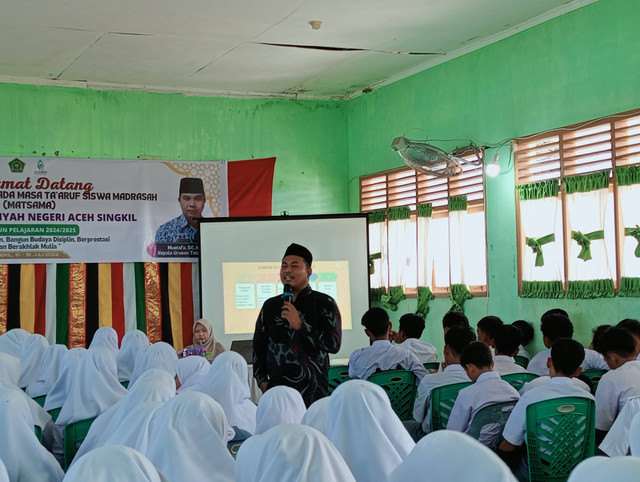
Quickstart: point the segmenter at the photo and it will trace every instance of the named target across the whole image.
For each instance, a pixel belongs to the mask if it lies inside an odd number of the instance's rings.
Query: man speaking
[[[312,272],[312,255],[306,247],[293,243],[287,249],[281,263],[280,280],[286,286],[283,295],[270,298],[263,305],[257,321],[253,341],[253,366],[254,376],[262,392],[273,386],[284,385],[297,389],[301,393],[307,407],[316,400],[328,395],[328,370],[329,364],[328,353],[337,353],[341,343],[341,318],[336,302],[328,295],[312,290],[308,283]]]

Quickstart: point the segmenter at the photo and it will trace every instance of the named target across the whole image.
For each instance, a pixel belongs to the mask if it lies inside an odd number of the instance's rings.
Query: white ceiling
[[[359,95],[362,91],[389,83],[478,48],[597,0],[374,0],[0,0],[0,81],[84,86],[92,88],[108,88],[217,95],[347,99]],[[335,52],[260,45],[255,42],[262,42],[444,53],[444,56],[399,55],[368,52]],[[322,20],[322,28],[313,31],[310,20]]]

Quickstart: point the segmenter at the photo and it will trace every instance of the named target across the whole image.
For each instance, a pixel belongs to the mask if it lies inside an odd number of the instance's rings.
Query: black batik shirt
[[[297,295],[294,304],[302,321],[301,330],[294,330],[287,321],[280,316],[283,303],[281,296],[270,298],[264,303],[257,321],[253,341],[253,368],[254,376],[258,384],[268,381],[270,386],[285,385],[297,389],[302,395],[307,407],[316,400],[328,395],[328,353],[337,353],[341,344],[341,317],[336,303],[330,296],[313,290],[308,286]]]

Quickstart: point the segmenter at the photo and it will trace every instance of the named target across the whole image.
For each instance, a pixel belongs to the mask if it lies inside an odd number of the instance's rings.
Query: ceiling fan
[[[438,177],[450,177],[461,173],[463,169],[461,164],[466,164],[481,165],[484,161],[484,154],[482,149],[470,141],[469,145],[461,148],[457,148],[449,153],[437,147],[422,141],[414,141],[402,136],[394,139],[390,147],[399,154],[408,166],[420,172]],[[461,157],[462,153],[473,151],[477,160],[473,161],[468,160]]]

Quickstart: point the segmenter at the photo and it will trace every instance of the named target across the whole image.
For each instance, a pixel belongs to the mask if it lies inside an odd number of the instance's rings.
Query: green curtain
[[[565,296],[563,285],[561,281],[526,281],[522,280],[522,288],[520,296],[524,298],[531,298],[554,299],[564,298]]]
[[[430,300],[434,300],[434,296],[431,291],[429,287],[418,287],[417,300],[416,314],[426,318],[427,314],[429,313],[430,309],[428,305]]]
[[[386,289],[384,288],[370,288],[369,292],[370,294],[370,301],[373,302],[378,302],[381,300],[382,296],[386,295]]]
[[[467,211],[467,195],[451,197],[448,200],[448,211]]]
[[[600,189],[606,188],[609,186],[610,174],[610,170],[605,170],[584,175],[574,176],[563,178],[563,182],[565,187],[565,192],[568,194],[572,194],[578,192],[588,192]]]
[[[626,227],[624,232],[625,236],[630,236],[634,238],[638,243],[634,252],[635,256],[636,257],[640,257],[640,226],[636,225],[635,227],[627,228]]]
[[[636,184],[640,184],[640,165],[631,165],[633,166],[617,167],[614,168],[614,172],[616,177],[617,183],[620,186],[626,186]]]
[[[624,297],[640,297],[640,278],[634,277],[622,277],[621,280],[620,290],[617,296]]]
[[[389,288],[389,295],[382,295],[380,299],[384,307],[392,311],[397,311],[398,307],[398,303],[406,298],[403,286],[393,286]]]
[[[405,206],[400,207],[394,207],[388,209],[388,220],[391,221],[398,220],[409,219],[411,215],[411,211],[409,207]]]
[[[573,299],[584,299],[607,298],[615,297],[615,290],[613,280],[609,279],[599,279],[601,280],[568,281],[566,298]]]
[[[596,240],[604,239],[604,233],[603,229],[598,231],[594,231],[590,233],[585,234],[579,231],[572,231],[571,234],[572,239],[576,241],[582,248],[580,252],[577,257],[585,261],[592,259],[590,248],[591,241]]]
[[[535,262],[535,266],[544,266],[544,261],[542,249],[542,245],[555,241],[555,234],[554,233],[538,238],[534,238],[526,237],[526,244],[531,247],[536,256]]]
[[[450,298],[452,305],[449,311],[457,311],[464,312],[463,307],[464,301],[472,298],[472,295],[466,285],[462,284],[455,284],[450,286]]]
[[[420,217],[431,217],[432,215],[433,208],[431,203],[426,203],[428,204],[418,204],[417,207],[417,216]]]
[[[387,210],[385,209],[379,209],[381,210],[376,210],[369,213],[368,218],[368,220],[369,224],[383,222],[385,221],[386,217]]]
[[[559,184],[557,179],[550,180],[529,184],[516,186],[521,201],[539,199],[547,197],[557,197],[559,189]]]

